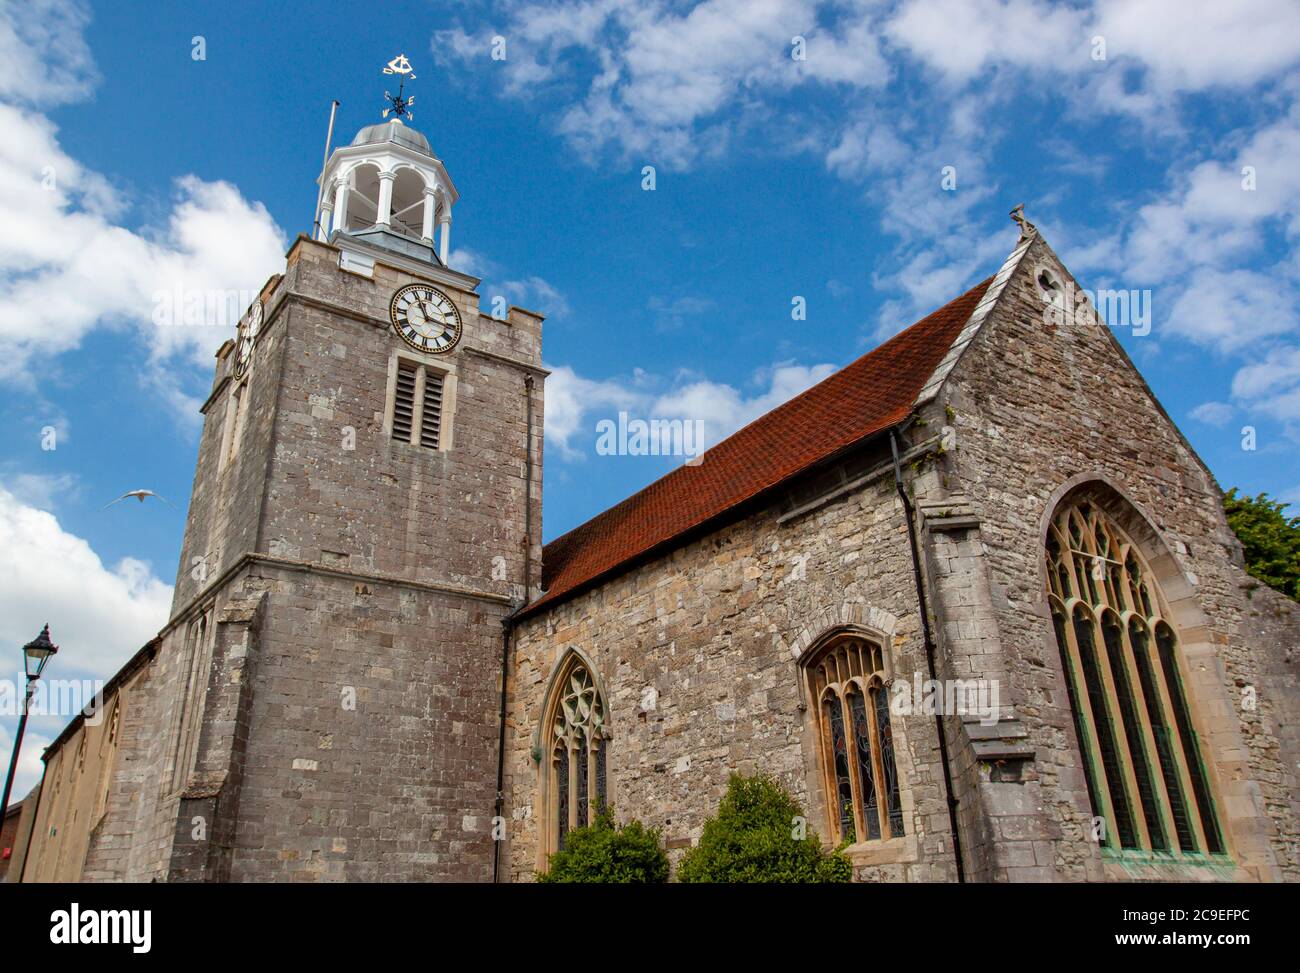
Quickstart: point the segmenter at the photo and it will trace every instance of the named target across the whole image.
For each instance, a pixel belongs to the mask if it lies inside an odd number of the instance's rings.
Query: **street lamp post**
[[[18,759],[27,721],[30,702],[34,693],[35,685],[50,657],[54,655],[58,649],[50,640],[48,623],[40,634],[23,648],[26,677],[26,689],[22,713],[17,727],[11,760],[0,805],[0,821],[3,821],[7,811]]]

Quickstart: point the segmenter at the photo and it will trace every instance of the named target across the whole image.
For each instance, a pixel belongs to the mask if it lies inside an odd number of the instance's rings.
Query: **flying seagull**
[[[100,510],[105,510],[109,507],[121,501],[133,497],[143,503],[147,497],[153,497],[163,501],[174,508],[176,506],[162,496],[151,490],[145,489],[137,489],[125,493],[115,500],[106,505]]]

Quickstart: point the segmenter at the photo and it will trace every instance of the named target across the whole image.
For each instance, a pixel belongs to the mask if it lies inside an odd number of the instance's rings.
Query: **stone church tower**
[[[119,695],[134,697],[114,741],[123,751],[131,786],[105,788],[95,833],[86,839],[85,877],[134,880],[490,880],[492,871],[504,616],[540,583],[541,316],[513,307],[499,319],[480,312],[477,279],[448,266],[451,209],[459,194],[426,137],[396,118],[364,129],[330,156],[322,176],[322,216],[316,238],[299,237],[243,317],[237,339],[221,347],[204,421],[171,618]],[[28,877],[57,875],[61,856],[29,866]]]
[[[284,274],[269,281],[243,323],[240,341],[220,358],[205,423],[174,603],[177,679],[193,681],[186,701],[208,694],[205,709],[168,763],[180,798],[169,878],[290,878],[302,870],[352,879],[490,878],[503,616],[539,581],[542,405],[539,316],[513,308],[504,321],[480,314],[475,279],[448,267],[448,229],[456,189],[425,138],[397,119],[362,129],[351,145],[335,150],[324,172],[330,232],[294,243]],[[193,837],[190,821],[208,815],[215,836],[239,834],[238,846]],[[441,249],[432,248],[434,216],[441,227]],[[384,834],[408,836],[399,844],[375,840]]]

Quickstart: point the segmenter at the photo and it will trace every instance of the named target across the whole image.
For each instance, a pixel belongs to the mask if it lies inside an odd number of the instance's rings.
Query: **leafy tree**
[[[609,808],[602,808],[592,826],[572,829],[565,836],[564,849],[550,856],[548,871],[537,875],[537,881],[545,883],[662,883],[667,881],[670,863],[660,845],[660,833],[655,829],[647,829],[637,820],[618,826]]]
[[[1247,571],[1255,578],[1293,599],[1300,600],[1300,516],[1288,518],[1283,512],[1288,504],[1270,500],[1265,492],[1253,497],[1238,497],[1234,487],[1225,495],[1224,506],[1228,522],[1242,543]]]
[[[685,854],[676,872],[680,882],[775,883],[814,883],[847,882],[851,880],[851,864],[841,851],[825,853],[817,836],[806,828],[800,806],[778,782],[766,775],[747,777],[733,773],[716,816],[706,822],[698,845]]]

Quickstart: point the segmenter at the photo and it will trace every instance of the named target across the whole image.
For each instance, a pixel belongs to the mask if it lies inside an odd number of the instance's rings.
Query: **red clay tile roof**
[[[653,552],[661,553],[676,539],[843,450],[906,419],[917,396],[965,324],[990,283],[991,277],[810,389],[754,421],[707,451],[700,466],[681,466],[634,495],[546,545],[543,554],[543,585],[547,592],[521,612],[526,615],[584,589],[611,572]]]

